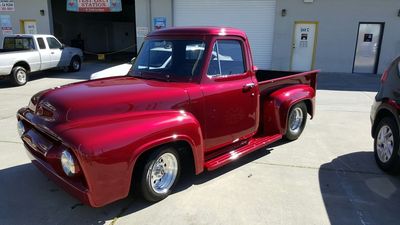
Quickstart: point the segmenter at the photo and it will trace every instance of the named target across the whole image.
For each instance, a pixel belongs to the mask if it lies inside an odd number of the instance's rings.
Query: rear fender
[[[313,117],[314,116],[315,94],[315,89],[307,85],[293,85],[280,89],[276,91],[271,94],[266,99],[264,103],[264,132],[268,135],[280,134],[284,135],[286,133],[288,117],[291,107],[296,104],[300,102],[305,101],[308,109],[308,113]]]

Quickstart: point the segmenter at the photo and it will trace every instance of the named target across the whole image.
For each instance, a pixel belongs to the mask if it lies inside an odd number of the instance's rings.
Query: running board
[[[219,156],[206,161],[204,165],[206,170],[210,171],[214,170],[223,166],[252,152],[268,145],[281,139],[282,139],[283,136],[279,134],[275,135],[266,137],[257,137],[250,140],[248,144],[237,149],[231,151]]]

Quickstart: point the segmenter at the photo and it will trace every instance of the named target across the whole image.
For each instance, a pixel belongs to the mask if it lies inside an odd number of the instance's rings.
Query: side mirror
[[[130,60],[130,64],[134,65],[133,64],[135,63],[136,57],[134,57]]]
[[[65,44],[61,44],[61,45],[60,49],[64,49],[66,47]]]

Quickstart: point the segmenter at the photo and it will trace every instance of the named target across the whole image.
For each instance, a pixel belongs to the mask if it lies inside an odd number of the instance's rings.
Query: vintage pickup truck
[[[3,43],[3,47],[0,51],[0,77],[11,78],[14,84],[20,86],[26,84],[28,79],[28,73],[40,71],[55,68],[63,68],[71,72],[80,71],[83,54],[81,50],[77,48],[67,47],[62,44],[52,35],[43,35],[37,34],[33,35],[29,34],[16,34],[4,37]]]
[[[308,114],[313,118],[315,105],[317,71],[300,73],[259,70],[254,66],[248,40],[244,32],[231,28],[206,27],[168,28],[150,33],[132,67],[128,76],[114,77],[76,83],[43,91],[33,96],[27,107],[19,110],[17,116],[19,133],[33,163],[73,196],[94,207],[100,207],[128,196],[132,188],[149,201],[159,201],[168,196],[176,183],[182,170],[189,171],[199,174],[206,170],[214,170],[267,145],[284,138],[291,140],[297,139],[304,129]]]

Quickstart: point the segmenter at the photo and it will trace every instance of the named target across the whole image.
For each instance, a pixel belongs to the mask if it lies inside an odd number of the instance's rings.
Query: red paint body
[[[313,117],[317,71],[288,75],[276,76],[271,79],[264,77],[262,71],[254,71],[249,43],[245,34],[238,30],[227,28],[222,34],[220,28],[175,28],[152,32],[147,39],[168,38],[190,38],[204,40],[209,47],[218,39],[239,39],[244,48],[247,73],[222,77],[211,77],[206,75],[208,64],[204,63],[198,79],[190,83],[166,82],[125,77],[109,78],[72,84],[38,93],[32,99],[28,107],[19,110],[17,118],[24,123],[25,131],[22,138],[33,163],[57,182],[67,191],[82,201],[94,207],[102,206],[127,196],[131,187],[131,181],[135,163],[141,154],[161,145],[179,141],[188,143],[193,154],[195,172],[199,174],[205,169],[212,170],[224,165],[235,159],[280,139],[285,134],[288,115],[291,105],[305,100]],[[64,175],[60,162],[60,152],[66,148],[72,151],[78,162],[81,171],[78,176],[71,178]],[[212,57],[210,47],[206,52],[206,62]],[[253,88],[246,88],[245,84],[254,84]]]

